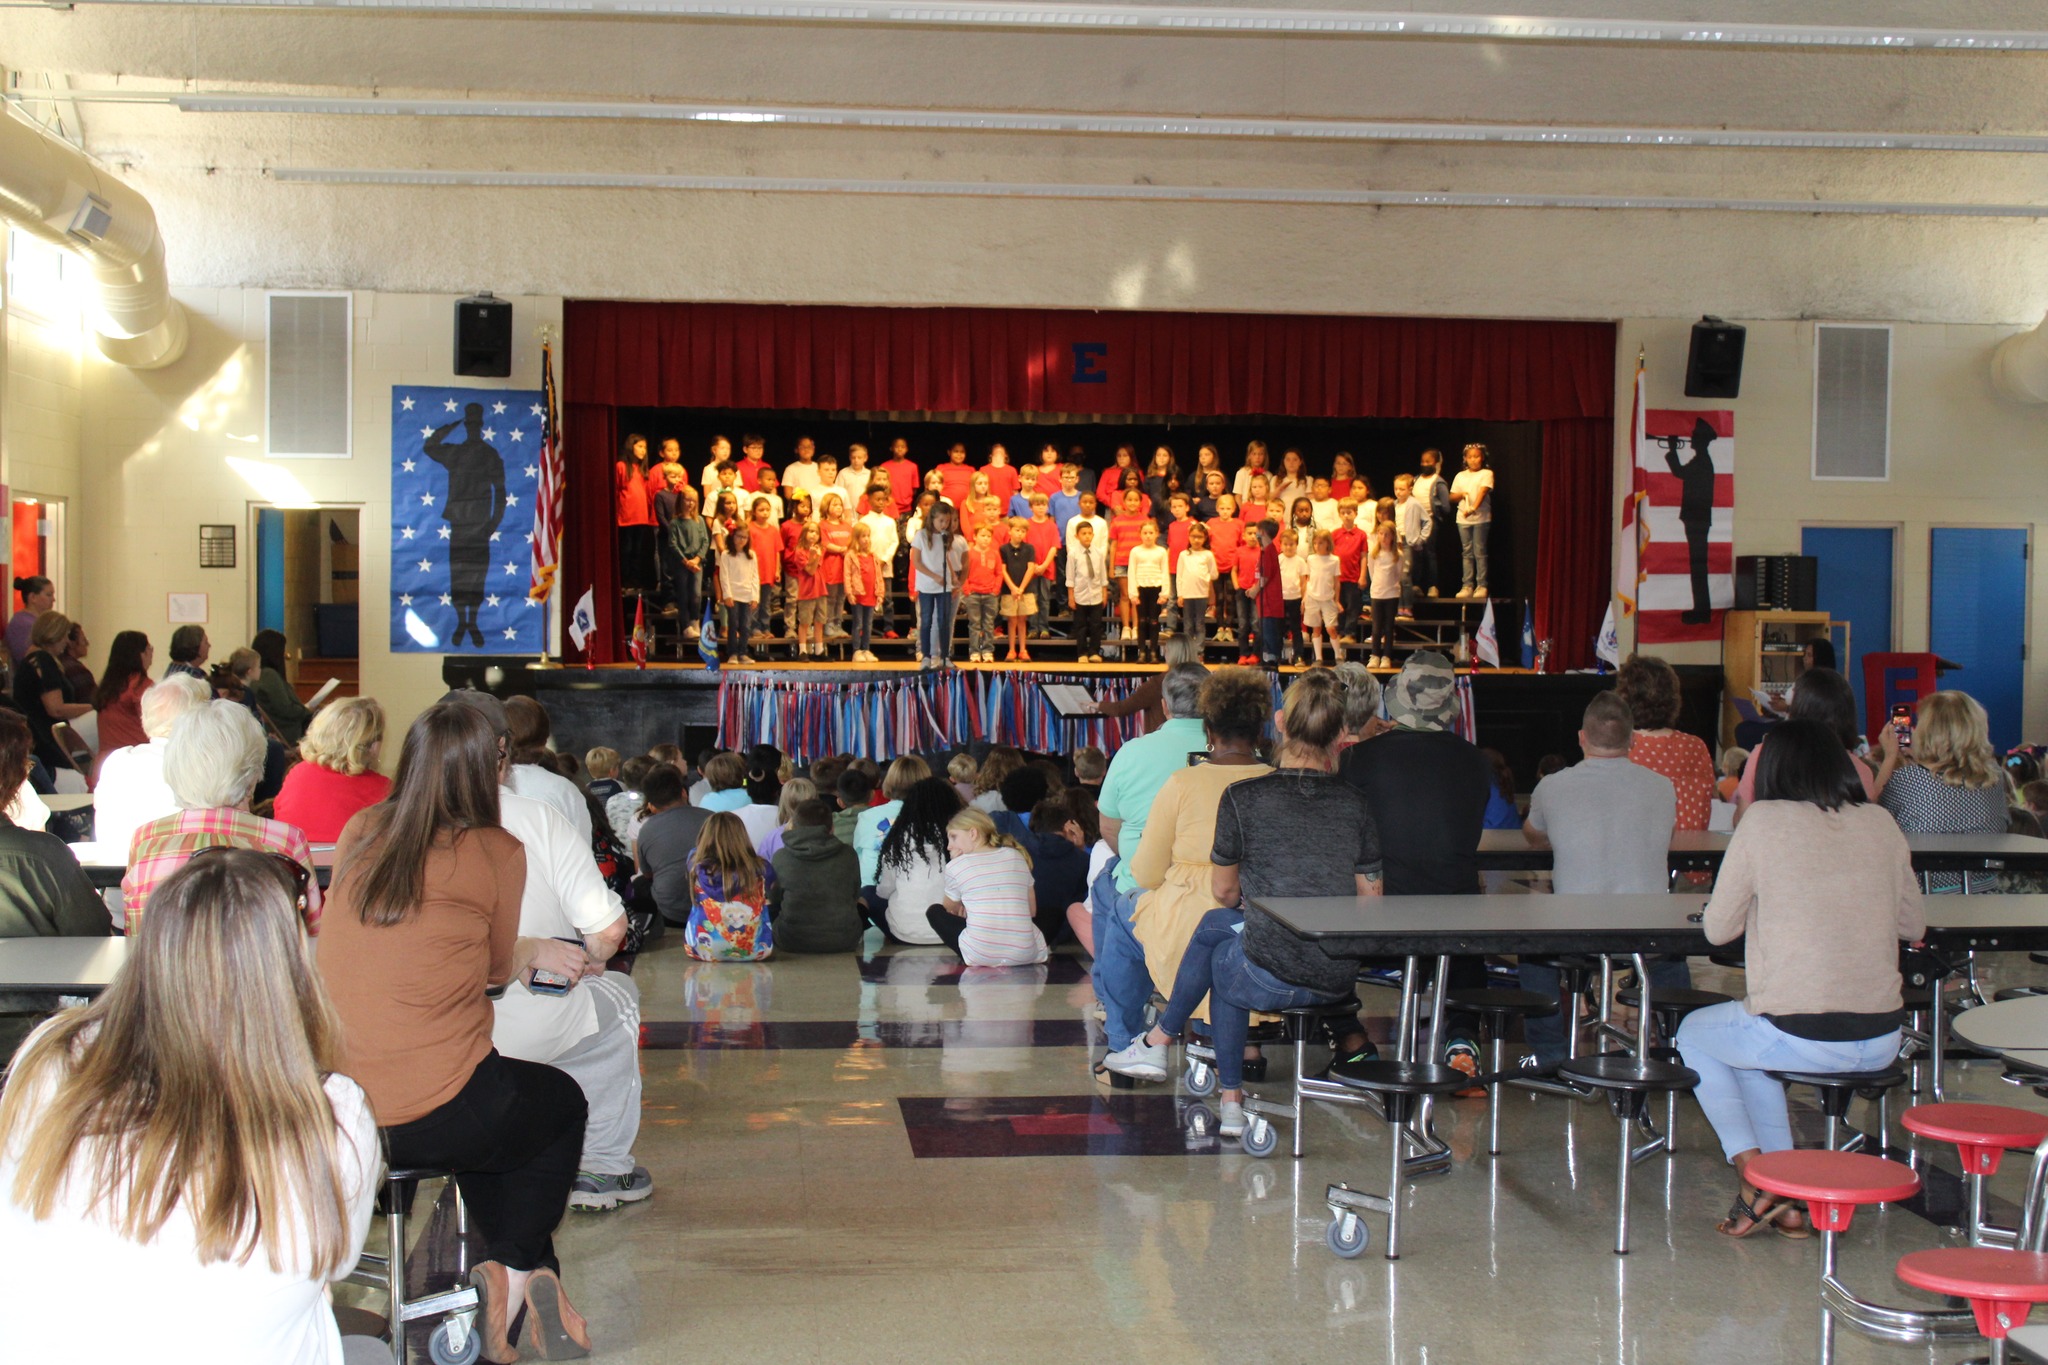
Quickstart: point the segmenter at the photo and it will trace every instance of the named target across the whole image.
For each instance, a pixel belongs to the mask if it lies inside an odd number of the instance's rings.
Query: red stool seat
[[[2048,1138],[2048,1115],[2005,1106],[1970,1103],[1937,1103],[1912,1107],[1903,1114],[1902,1125],[1909,1131],[1934,1140],[1954,1143],[1958,1148],[1965,1174],[1991,1175],[1997,1172],[2004,1149],[2035,1148]]]
[[[1980,1331],[1988,1338],[2003,1338],[2010,1329],[2023,1325],[2033,1304],[2048,1301],[2048,1254],[1985,1248],[1965,1247],[1925,1250],[1907,1254],[1897,1262],[1896,1273],[1903,1283],[1935,1293],[1952,1295],[1969,1299]],[[1980,1108],[1985,1106],[1930,1106]]]
[[[1849,1226],[1856,1205],[1887,1203],[1917,1195],[1922,1184],[1916,1173],[1903,1164],[1864,1154],[1808,1149],[1766,1153],[1753,1159],[1743,1173],[1747,1182],[1765,1192],[1806,1202],[1815,1227],[1822,1232],[1841,1232]]]

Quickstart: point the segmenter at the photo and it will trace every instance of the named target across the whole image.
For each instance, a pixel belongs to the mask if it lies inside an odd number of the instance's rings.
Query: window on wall
[[[1815,415],[1813,477],[1817,479],[1881,481],[1889,478],[1889,430],[1892,333],[1888,326],[1822,325],[1816,327]]]
[[[347,294],[276,293],[268,299],[267,453],[274,458],[350,458],[351,421],[352,297]]]
[[[75,328],[80,324],[83,308],[84,266],[67,251],[17,229],[9,229],[5,300],[8,310],[49,326]]]

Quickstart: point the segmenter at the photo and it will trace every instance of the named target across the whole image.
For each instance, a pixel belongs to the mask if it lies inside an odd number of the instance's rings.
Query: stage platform
[[[579,754],[601,744],[631,755],[668,741],[692,750],[716,743],[721,720],[721,681],[748,683],[750,699],[777,684],[874,685],[864,691],[877,697],[914,683],[929,696],[970,694],[987,704],[992,688],[1013,715],[1020,694],[1036,694],[1035,683],[1072,680],[1095,688],[1109,683],[1120,694],[1159,670],[1153,667],[1056,663],[959,665],[947,670],[920,670],[910,662],[773,664],[713,671],[700,663],[537,668],[531,658],[446,656],[443,675],[451,686],[475,685],[505,695],[532,694],[549,709],[558,749]],[[1594,694],[1612,686],[1612,675],[1588,673],[1547,674],[1483,667],[1469,674],[1479,743],[1505,754],[1524,792],[1534,785],[1537,762],[1552,752],[1577,760],[1576,733],[1586,704]],[[1719,705],[1720,670],[1704,666],[1679,668],[1685,694],[1683,729],[1710,736]],[[952,715],[942,706],[930,715],[920,708],[894,730],[912,734],[913,741],[898,747],[920,751],[990,740],[986,727],[950,734]],[[1285,665],[1271,672],[1281,687],[1303,668]],[[1394,670],[1374,671],[1386,679]]]

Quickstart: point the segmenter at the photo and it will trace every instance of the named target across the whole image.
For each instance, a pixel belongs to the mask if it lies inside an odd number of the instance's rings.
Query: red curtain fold
[[[1554,667],[1586,667],[1608,595],[1615,328],[1609,323],[1314,316],[569,301],[565,304],[564,389],[568,461],[563,586],[570,608],[586,586],[594,589],[597,623],[588,662],[609,663],[623,656],[610,482],[621,406],[872,412],[1049,412],[1109,416],[1461,419],[1544,423],[1544,462],[1534,612],[1538,637],[1552,639]]]
[[[1543,472],[1539,507],[1536,582],[1532,596],[1535,638],[1552,640],[1551,669],[1589,668],[1594,662],[1593,646],[1611,598],[1613,418],[1609,417],[1548,420],[1543,426]]]

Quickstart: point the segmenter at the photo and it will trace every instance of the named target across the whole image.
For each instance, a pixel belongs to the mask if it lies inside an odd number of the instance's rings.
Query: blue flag
[[[698,653],[708,669],[716,672],[719,667],[719,645],[716,622],[717,610],[708,600],[705,605],[698,642]]]
[[[395,652],[539,654],[543,650],[546,611],[529,596],[534,501],[539,483],[543,408],[541,392],[393,385],[391,459],[392,482],[390,648]]]
[[[1521,666],[1525,669],[1532,669],[1535,663],[1536,655],[1535,637],[1533,631],[1533,612],[1525,607],[1521,643]]]

